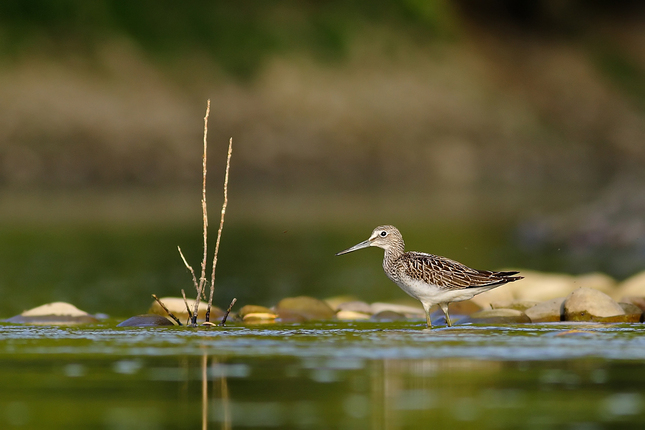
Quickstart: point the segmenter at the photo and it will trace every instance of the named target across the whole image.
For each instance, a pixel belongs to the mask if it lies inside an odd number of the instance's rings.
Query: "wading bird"
[[[522,276],[514,276],[520,272],[514,271],[501,272],[476,270],[448,258],[425,253],[404,251],[404,242],[401,234],[396,227],[389,225],[384,225],[375,228],[368,239],[336,254],[340,255],[372,246],[384,248],[383,268],[387,276],[405,292],[422,303],[426,317],[427,326],[431,328],[430,308],[437,303],[445,314],[447,325],[451,326],[448,308],[449,303],[471,299],[476,295],[508,283],[522,279]]]

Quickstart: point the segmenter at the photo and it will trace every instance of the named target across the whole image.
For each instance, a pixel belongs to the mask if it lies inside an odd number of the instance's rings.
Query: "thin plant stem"
[[[201,273],[197,289],[197,296],[195,302],[192,320],[192,325],[196,325],[198,309],[201,298],[206,281],[205,277],[207,260],[207,241],[208,219],[207,213],[206,190],[207,168],[207,145],[208,121],[210,110],[210,99],[208,99],[206,113],[204,119],[203,146],[203,166],[202,189],[202,202],[203,224],[203,257],[201,265]]]
[[[155,294],[152,294],[152,296],[157,302],[166,312],[179,326],[183,326],[179,320],[163,303]]]
[[[230,138],[228,147],[226,167],[224,183],[224,198],[221,211],[221,217],[217,237],[212,267],[209,299],[206,314],[206,321],[209,321],[210,313],[214,294],[215,276],[216,269],[221,238],[225,217],[228,201],[228,186],[230,163],[232,152],[232,138]]]
[[[180,247],[178,245],[178,250],[183,261],[186,267],[190,272],[192,276],[193,282],[196,289],[198,289],[199,288],[195,273],[192,267],[188,263],[182,252]]]
[[[188,319],[187,324],[189,324],[192,318],[192,313],[189,306],[187,301],[186,296],[184,289],[181,289],[181,291],[183,298],[187,311],[188,315]]]
[[[232,308],[236,302],[238,300],[235,298],[234,297],[230,304],[222,319],[222,320],[219,325],[220,326],[224,326],[228,317],[230,313]]]

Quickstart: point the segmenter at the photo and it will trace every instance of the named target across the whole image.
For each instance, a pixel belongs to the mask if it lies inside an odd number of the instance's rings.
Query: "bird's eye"
[[[383,237],[387,236],[387,232],[386,231],[382,231],[380,234],[381,237]]]

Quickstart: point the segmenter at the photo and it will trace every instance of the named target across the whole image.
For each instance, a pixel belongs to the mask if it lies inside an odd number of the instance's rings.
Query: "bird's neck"
[[[383,267],[386,272],[393,267],[397,259],[401,257],[404,253],[404,243],[396,243],[385,249],[384,252]]]

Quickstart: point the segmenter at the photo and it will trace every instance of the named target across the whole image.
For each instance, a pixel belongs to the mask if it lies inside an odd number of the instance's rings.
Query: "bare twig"
[[[236,302],[238,300],[235,298],[234,297],[230,304],[222,319],[222,320],[219,325],[220,326],[224,326],[232,308]]]
[[[157,302],[167,313],[179,326],[182,326],[181,322],[179,320],[161,301],[155,294],[152,294],[152,296]]]
[[[181,289],[181,291],[183,298],[187,311],[188,315],[188,319],[187,324],[189,324],[192,318],[192,313],[189,306],[187,301],[186,296],[184,289]]]
[[[215,275],[219,249],[225,216],[228,200],[228,184],[230,165],[230,161],[232,153],[232,138],[230,138],[229,142],[225,175],[224,184],[224,198],[222,206],[220,222],[217,237],[214,256],[212,266],[210,292],[206,315],[206,321],[209,321],[211,307],[214,293]]]
[[[206,196],[207,161],[207,145],[208,121],[210,110],[210,99],[208,99],[206,113],[204,119],[203,148],[203,165],[202,198],[203,226],[203,257],[201,265],[201,274],[197,289],[197,296],[195,302],[192,320],[192,324],[196,325],[197,314],[199,305],[206,281],[205,277],[207,260],[207,236],[208,222]]]
[[[188,263],[182,252],[180,247],[178,245],[178,250],[183,261],[186,267],[190,272],[191,273],[195,288],[198,290],[199,288],[195,273],[193,269]]]

